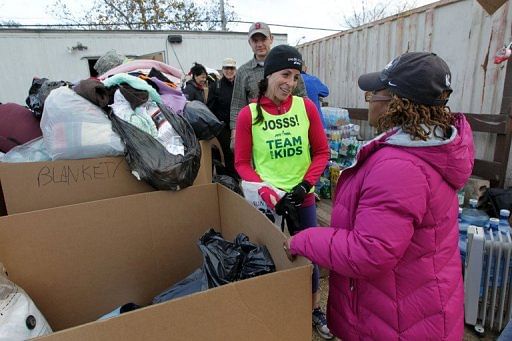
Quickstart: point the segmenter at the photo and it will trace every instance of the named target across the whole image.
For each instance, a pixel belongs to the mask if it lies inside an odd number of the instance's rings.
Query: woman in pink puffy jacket
[[[338,183],[330,228],[310,228],[297,234],[285,242],[285,249],[289,255],[301,255],[330,270],[328,308],[327,317],[330,330],[344,341],[355,340],[461,340],[463,335],[463,303],[464,299],[461,263],[458,247],[458,202],[456,192],[468,179],[473,168],[474,149],[471,129],[463,115],[451,113],[446,104],[451,91],[451,73],[446,63],[434,53],[412,52],[397,57],[381,71],[361,76],[358,82],[369,105],[369,122],[383,133],[361,148],[355,164],[341,173]]]

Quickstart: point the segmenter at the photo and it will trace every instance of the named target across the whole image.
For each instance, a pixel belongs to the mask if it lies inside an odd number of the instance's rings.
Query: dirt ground
[[[322,309],[325,313],[326,303],[327,305],[328,287],[328,277],[324,277],[320,279],[320,291],[321,297],[320,301]],[[312,341],[323,341],[324,339],[319,336],[319,335],[313,327]]]

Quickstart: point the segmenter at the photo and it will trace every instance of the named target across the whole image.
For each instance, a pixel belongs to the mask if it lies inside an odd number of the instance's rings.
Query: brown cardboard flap
[[[292,269],[230,284],[186,297],[121,315],[122,316],[106,321],[93,323],[60,332],[41,339],[46,340],[173,340],[252,340],[256,341],[311,340],[311,275],[306,267]]]
[[[133,194],[154,191],[153,187],[143,181],[139,181],[132,175],[128,165],[123,157],[111,157],[107,158],[101,158],[30,163],[0,163],[0,178],[7,214],[12,214],[36,210]],[[212,175],[211,147],[209,141],[200,141],[202,151],[200,168],[194,183],[196,185],[212,183]]]
[[[0,166],[0,176],[6,206],[8,214],[12,214],[65,205],[151,191],[155,190],[145,182],[138,181],[132,174],[124,158],[120,157],[112,157],[110,158],[102,158],[29,163],[5,163]]]
[[[211,141],[205,141],[201,140],[199,143],[201,147],[201,153],[200,168],[197,176],[193,184],[194,186],[197,185],[209,184],[212,183],[212,162]]]
[[[507,0],[477,0],[478,3],[483,7],[486,12],[490,15],[494,14]]]

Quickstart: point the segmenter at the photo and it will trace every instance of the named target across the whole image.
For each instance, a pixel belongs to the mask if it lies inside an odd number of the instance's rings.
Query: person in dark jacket
[[[217,137],[220,143],[224,157],[225,169],[223,170],[225,174],[238,179],[238,175],[234,167],[234,155],[230,148],[230,138],[231,134],[230,129],[230,112],[231,102],[235,78],[236,76],[236,61],[232,58],[227,58],[223,60],[222,69],[222,77],[214,83],[210,85],[207,105],[217,118],[225,124],[224,128],[220,134]]]
[[[193,78],[186,83],[183,93],[189,101],[197,100],[202,102],[206,104],[207,100],[207,79],[208,75],[206,69],[203,65],[194,62],[194,66],[190,70],[189,75]]]

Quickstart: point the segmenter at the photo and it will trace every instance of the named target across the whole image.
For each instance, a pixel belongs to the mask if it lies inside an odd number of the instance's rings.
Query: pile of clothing
[[[192,102],[188,102],[177,86],[182,75],[180,71],[164,63],[152,60],[134,60],[114,67],[96,78],[85,79],[75,83],[37,78],[33,80],[26,103],[28,107],[12,103],[0,104],[0,162],[27,162],[90,158],[124,155],[135,176],[147,182],[157,189],[179,190],[192,184],[199,170],[200,150],[198,139],[209,139],[216,136],[223,126],[207,108]]]

